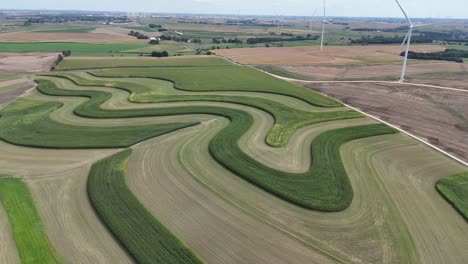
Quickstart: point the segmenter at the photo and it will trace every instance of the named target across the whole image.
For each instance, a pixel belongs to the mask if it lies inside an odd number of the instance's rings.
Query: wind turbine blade
[[[411,27],[413,26],[413,24],[410,18],[405,11],[401,5],[398,0],[395,0],[401,10]]]
[[[402,49],[406,42],[408,38],[410,31],[408,31],[405,35],[404,39],[401,45],[400,49]]]
[[[319,9],[320,8],[316,8],[312,15],[313,18],[317,12]]]

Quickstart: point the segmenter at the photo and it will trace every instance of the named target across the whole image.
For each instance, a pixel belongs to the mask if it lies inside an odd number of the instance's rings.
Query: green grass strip
[[[87,185],[88,195],[96,211],[104,223],[113,234],[139,263],[162,263],[166,264],[179,263],[202,263],[202,261],[198,258],[145,208],[133,194],[126,184],[126,165],[129,157],[132,151],[129,149],[98,162],[94,164],[90,172]]]
[[[3,140],[12,144],[33,147],[64,149],[77,148],[121,148],[128,147],[142,141],[186,127],[195,125],[198,123],[178,123],[158,124],[131,126],[98,127],[90,126],[82,126],[62,124],[50,119],[49,114],[63,105],[61,103],[36,101],[25,99],[19,99],[0,111],[0,138]]]
[[[13,234],[22,264],[29,264],[46,263],[50,264],[57,263],[62,263],[61,258],[57,255],[46,234],[30,193],[26,184],[19,179],[7,178],[0,178],[0,201],[6,210],[10,222],[13,230]]]
[[[238,110],[207,106],[196,106],[115,110],[103,109],[99,106],[111,97],[110,93],[95,91],[67,90],[59,89],[49,81],[47,86],[40,85],[38,90],[50,95],[63,96],[80,96],[90,98],[90,100],[78,106],[73,112],[78,115],[91,118],[111,118],[197,114],[208,114],[222,116],[227,118],[232,122],[222,130],[210,141],[209,150],[214,159],[222,165],[236,174],[265,190],[297,205],[310,209],[325,211],[338,211],[346,208],[351,204],[353,193],[346,172],[343,167],[339,153],[339,147],[345,142],[356,139],[392,133],[397,133],[397,131],[385,125],[374,125],[342,129],[325,133],[314,140],[312,148],[313,164],[306,173],[297,174],[285,172],[273,169],[257,161],[242,151],[237,143],[245,132],[253,125],[254,119],[249,113]]]
[[[436,185],[436,188],[441,195],[464,217],[467,222],[468,220],[468,171],[463,173],[457,174],[452,176],[446,177],[438,181]]]

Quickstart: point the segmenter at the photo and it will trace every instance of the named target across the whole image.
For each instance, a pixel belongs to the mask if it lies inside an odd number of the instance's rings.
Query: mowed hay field
[[[56,61],[58,57],[58,53],[48,52],[24,52],[18,53],[4,52],[0,52],[0,71],[3,73],[22,73],[35,72],[46,71],[50,70]],[[0,51],[2,51],[1,47]]]
[[[91,59],[66,60],[62,67],[70,71],[35,75],[38,89],[0,109],[0,123],[9,130],[0,133],[1,138],[17,145],[0,141],[0,174],[22,179],[28,187],[51,245],[66,263],[147,263],[151,252],[157,252],[170,263],[196,263],[200,260],[209,263],[461,263],[468,258],[468,230],[465,219],[435,190],[436,181],[468,170],[467,168],[401,134],[344,107],[338,102],[293,84],[278,80],[255,70],[233,65],[220,58],[193,58],[150,60],[125,59],[96,61]],[[141,241],[133,244],[131,221],[140,221],[142,230],[152,224],[154,230],[144,233],[156,241],[162,237],[150,232],[162,232],[167,239],[157,243]],[[15,242],[8,224],[2,225],[5,234],[0,235],[12,257],[6,263],[15,263]],[[122,206],[138,209],[140,217],[132,218],[121,210]],[[319,178],[327,173],[332,175],[308,185],[312,190],[300,189],[312,177]],[[132,134],[132,141],[122,144],[114,135]],[[314,192],[335,200],[314,200]],[[113,197],[133,197],[124,201],[108,200],[108,193]],[[269,177],[285,178],[289,181],[268,182]],[[311,168],[317,175],[302,177]],[[248,171],[272,172],[256,176]],[[305,195],[291,198],[290,194],[298,191]],[[330,164],[343,170],[327,170]],[[322,152],[314,152],[317,141]],[[83,128],[92,134],[79,133]],[[18,146],[33,144],[36,148]],[[0,209],[0,220],[6,215]]]

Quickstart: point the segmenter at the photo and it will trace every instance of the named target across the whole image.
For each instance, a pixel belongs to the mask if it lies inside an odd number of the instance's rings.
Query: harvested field
[[[372,64],[398,62],[402,60],[400,56],[400,46],[393,46],[330,46],[325,48],[321,53],[319,47],[262,48],[249,48],[235,49],[215,50],[216,54],[223,56],[242,64],[261,65],[342,65],[368,64]],[[421,52],[431,52],[444,50],[445,48],[441,46],[431,45],[413,45],[411,50]]]
[[[62,171],[55,173],[51,170],[50,174],[38,175],[30,175],[26,181],[30,188],[50,239],[57,251],[67,263],[78,263],[82,264],[97,263],[109,263],[128,264],[134,262],[114,239],[95,213],[88,199],[86,185],[88,175],[92,161],[91,164],[78,165],[71,169],[60,166]],[[81,151],[81,153],[93,155],[93,159],[100,159],[117,151],[100,151],[99,155],[96,155],[97,151]],[[35,163],[39,163],[31,156],[30,159]],[[28,155],[25,148],[22,155]],[[54,162],[49,162],[50,170]],[[62,151],[55,151],[65,155]]]
[[[13,237],[13,233],[11,225],[9,221],[7,213],[4,208],[0,202],[0,242],[1,240],[0,249],[0,263],[11,264],[21,263],[20,262],[19,254],[16,245],[16,243]]]
[[[4,177],[0,179],[0,202],[7,213],[9,221],[12,227],[13,235],[19,254],[22,263],[26,264],[43,263],[57,264],[62,262],[61,258],[57,255],[46,234],[40,217],[38,213],[30,192],[26,184],[21,179],[9,178]]]
[[[97,33],[55,33],[25,32],[17,32],[15,33],[8,33],[0,35],[0,42],[71,42],[94,43],[146,43],[146,40],[139,40],[134,37],[126,35],[119,34]]]
[[[378,65],[354,65],[332,66],[280,65],[274,66],[278,68],[297,75],[303,76],[308,80],[394,80],[398,79],[401,73],[401,64]],[[439,84],[440,86],[457,87],[462,86],[463,80],[459,85],[453,86],[451,82],[447,83],[447,78],[443,78],[444,74],[448,75],[455,74],[455,78],[464,73],[465,79],[468,74],[468,68],[463,64],[452,62],[438,62],[434,61],[424,62],[416,61],[409,64],[407,70],[407,79],[412,82],[432,84]],[[436,72],[436,77],[430,77]],[[437,80],[441,81],[438,83],[433,82]],[[465,87],[468,89],[466,82]]]
[[[29,52],[25,53],[12,53],[0,52],[0,71],[4,73],[18,73],[46,71],[50,70],[53,65],[58,57],[58,53]]]
[[[468,93],[427,87],[408,86],[399,84],[355,83],[319,83],[315,84],[303,84],[307,87],[338,99],[348,104],[400,127],[461,158],[468,162],[468,108],[466,102],[468,102]]]
[[[139,201],[129,189],[126,183],[126,171],[128,158],[132,152],[131,149],[128,149],[103,160],[99,161],[92,166],[87,184],[89,197],[94,207],[101,218],[111,232],[123,245],[138,263],[172,263],[176,264],[185,263],[202,263],[202,261],[197,257],[166,228],[153,216],[147,210]]]
[[[464,69],[462,71],[448,72],[449,73],[440,72],[442,73],[425,74],[410,76],[408,79],[408,81],[415,83],[434,85],[464,89],[468,90],[468,70],[465,68],[467,64],[463,64],[459,66]]]

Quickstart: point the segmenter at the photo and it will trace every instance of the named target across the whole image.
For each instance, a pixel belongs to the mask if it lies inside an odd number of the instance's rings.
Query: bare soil
[[[0,94],[0,104],[6,103],[14,100],[21,96],[34,87],[34,85],[31,85],[31,86],[18,89],[13,91]]]
[[[440,76],[437,74],[429,75],[431,74],[426,74],[423,76],[411,76],[407,79],[413,83],[427,84],[434,85],[443,86],[455,88],[466,89],[468,90],[468,71],[465,70],[464,72],[452,72],[445,75]],[[466,64],[462,64],[462,65],[466,67]]]
[[[277,67],[283,70],[305,77],[310,80],[361,80],[365,79],[384,80],[391,80],[396,79],[400,76],[401,70],[401,63],[396,64],[378,65],[349,65],[343,66],[289,65],[281,65]],[[418,61],[409,64],[407,70],[407,79],[413,82],[428,84],[437,84],[435,85],[455,87],[451,85],[447,85],[446,80],[452,74],[459,75],[463,73],[468,77],[468,69],[464,63],[428,61],[422,62]],[[436,78],[430,78],[432,73],[442,73],[449,76],[436,76]],[[459,83],[456,87],[463,86],[467,87],[468,84]]]
[[[311,84],[304,84],[304,86],[338,99],[348,104],[380,118],[420,137],[463,159],[468,162],[468,93],[464,92],[423,87],[407,86],[399,84],[355,83],[323,83]]]
[[[248,48],[234,49],[216,50],[217,54],[228,58],[242,64],[261,65],[341,65],[372,64],[396,62],[401,61],[401,56],[399,55],[401,51],[400,46],[383,46],[338,46],[326,47],[322,53],[319,47],[303,47],[269,48]],[[415,45],[411,47],[413,51],[423,52],[444,51],[444,47],[433,45]]]
[[[0,72],[5,73],[16,73],[35,72],[46,71],[50,70],[54,63],[58,57],[58,53],[31,52],[24,52],[20,53],[0,53]]]

